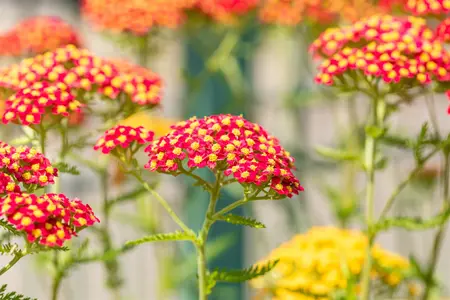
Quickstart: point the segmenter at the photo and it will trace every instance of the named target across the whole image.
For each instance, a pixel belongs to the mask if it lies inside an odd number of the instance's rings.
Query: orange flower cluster
[[[117,98],[119,94],[123,94],[135,104],[143,106],[152,106],[160,104],[161,80],[157,75],[151,72],[135,74],[131,68],[125,72],[121,72],[122,65],[117,66],[113,63],[95,56],[85,49],[80,49],[70,45],[23,61],[19,64],[8,67],[0,71],[0,87],[12,90],[17,93],[6,102],[6,112],[4,120],[9,121],[18,117],[23,124],[39,123],[40,117],[45,111],[44,107],[52,108],[54,114],[67,116],[69,112],[79,111],[81,104],[74,97],[75,89],[87,92],[97,92],[111,99]]]
[[[255,185],[263,189],[269,186],[270,192],[291,197],[304,189],[292,172],[294,160],[289,154],[279,143],[277,139],[271,136],[261,127],[246,120],[241,117],[229,115],[215,115],[198,119],[194,117],[186,121],[180,122],[173,126],[171,132],[155,141],[145,150],[148,154],[150,159],[146,167],[152,171],[172,174],[180,168],[183,162],[187,162],[187,166],[192,171],[198,168],[207,168],[218,171],[223,171],[225,176],[232,176],[243,185]]]
[[[1,190],[10,192],[17,191],[17,183],[40,186],[42,187],[54,183],[54,179],[58,176],[58,170],[50,165],[50,161],[45,156],[34,149],[23,146],[17,148],[0,141],[0,169],[2,174],[14,179],[12,182],[7,179],[3,175]]]
[[[17,230],[25,232],[29,242],[37,242],[43,245],[51,247],[56,246],[62,246],[66,240],[70,240],[72,236],[76,236],[77,232],[84,227],[89,226],[100,221],[94,214],[90,206],[82,203],[79,199],[69,200],[64,194],[45,194],[42,196],[37,196],[33,194],[21,193],[10,193],[4,198],[0,199],[0,215],[5,216],[8,222],[15,226]]]
[[[450,1],[446,0],[407,0],[405,9],[409,11],[416,15],[438,15],[445,14],[450,12]]]
[[[215,20],[220,22],[229,23],[233,22],[235,17],[244,15],[253,9],[255,9],[262,0],[197,0],[197,8],[201,10],[205,14],[212,17]]]
[[[142,0],[84,0],[82,6],[82,12],[87,20],[99,28],[113,31],[121,33],[124,32],[130,32],[137,35],[142,35],[147,34],[150,29],[154,26],[160,26],[172,28],[176,27],[181,23],[184,18],[184,9],[192,7],[197,0],[154,0],[150,1]]]
[[[6,33],[0,36],[0,55],[7,56],[17,56],[43,53],[69,44],[80,45],[80,39],[75,29],[58,17],[50,16],[39,16],[26,19],[18,24]]]
[[[445,80],[449,79],[448,69],[450,58],[440,41],[436,39],[433,31],[426,26],[425,20],[413,17],[405,18],[386,15],[366,18],[347,27],[328,29],[311,45],[311,50],[316,56],[323,55],[325,59],[319,68],[319,73],[316,78],[317,83],[332,85],[345,81],[344,74],[351,71],[360,71],[365,76],[372,76],[381,78],[385,82],[389,83],[404,80],[416,80],[421,84],[429,83],[432,79]]]
[[[129,147],[134,143],[138,145],[142,145],[153,141],[154,133],[147,130],[141,126],[136,127],[128,126],[118,125],[105,132],[105,133],[97,142],[94,147],[94,150],[101,150],[103,154],[107,154],[114,150],[119,146],[125,149]]]
[[[42,120],[42,116],[47,115],[49,110],[53,115],[58,116],[69,117],[69,113],[75,113],[79,112],[82,105],[75,97],[66,84],[60,82],[56,84],[51,84],[47,82],[36,82],[29,87],[19,90],[9,98],[6,101],[6,108],[3,117],[3,123],[7,124],[10,122],[19,122],[23,125],[40,124]]]

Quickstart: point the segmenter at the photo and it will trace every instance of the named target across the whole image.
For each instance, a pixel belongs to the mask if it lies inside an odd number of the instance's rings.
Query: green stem
[[[52,282],[51,296],[51,300],[57,300],[62,281],[64,277],[64,272],[62,272],[58,271]]]
[[[370,275],[373,263],[371,254],[374,240],[376,239],[372,229],[374,221],[374,202],[375,180],[375,163],[377,143],[377,138],[366,132],[365,149],[365,166],[367,178],[367,182],[365,202],[366,206],[366,222],[368,238],[368,243],[366,253],[366,257],[361,279],[361,300],[370,300]],[[381,100],[377,97],[373,97],[372,102],[372,116],[369,125],[379,127],[379,121],[385,119],[379,117],[378,113]]]
[[[202,228],[196,241],[197,257],[197,262],[199,293],[199,300],[208,300],[207,282],[208,268],[207,264],[206,249],[206,244],[209,231],[215,220],[214,219],[216,207],[217,202],[219,198],[222,179],[222,174],[218,173],[216,177],[216,181],[213,189],[210,194],[210,201],[207,210],[204,222]]]
[[[143,179],[137,172],[132,172],[131,174],[142,184],[145,189],[153,195],[156,199],[164,208],[168,213],[177,225],[184,231],[189,234],[193,236],[195,236],[195,234],[180,218],[173,210],[167,201],[152,188]]]
[[[425,289],[422,300],[428,300],[431,290],[434,285],[433,279],[439,258],[441,248],[444,240],[445,234],[447,227],[447,223],[443,223],[439,228],[435,236],[431,256],[429,264],[428,262],[429,267],[426,278],[426,285]],[[449,193],[450,165],[450,154],[447,148],[444,152],[445,157],[444,158],[443,198],[443,210],[448,209],[450,204]]]
[[[148,67],[149,49],[149,36],[148,34],[142,37],[142,39],[140,46],[139,44],[138,54],[138,58],[139,64],[143,67]]]
[[[103,211],[103,220],[102,218],[103,225],[100,230],[101,238],[103,246],[103,253],[105,254],[113,250],[113,246],[111,234],[109,229],[110,223],[110,217],[111,207],[108,200],[108,173],[107,169],[104,169],[100,176],[102,197],[103,203],[102,209]],[[112,294],[113,299],[121,299],[120,291],[120,287],[122,283],[122,279],[120,277],[120,266],[118,261],[116,257],[104,261],[104,266],[107,273],[107,285]]]
[[[11,261],[6,265],[0,269],[0,276],[2,275],[12,268],[25,254],[21,251],[20,253],[16,253]]]

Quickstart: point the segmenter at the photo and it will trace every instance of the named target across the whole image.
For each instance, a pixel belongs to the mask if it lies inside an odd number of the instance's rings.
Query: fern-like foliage
[[[6,243],[4,244],[0,244],[0,255],[15,255],[20,253],[21,251],[21,250],[18,244],[12,243]]]
[[[22,234],[12,225],[5,220],[4,219],[0,219],[0,227],[12,234],[16,236],[18,236]]]
[[[272,260],[265,263],[266,264],[255,265],[243,270],[232,270],[216,269],[209,273],[207,283],[207,292],[210,293],[217,282],[223,282],[236,283],[251,280],[257,277],[263,276],[272,270],[277,264],[280,260]]]
[[[231,214],[226,214],[228,215],[220,216],[216,219],[227,222],[236,225],[240,225],[247,226],[255,228],[266,228],[266,226],[262,223],[252,218]]]
[[[147,236],[143,238],[131,241],[129,241],[125,243],[125,247],[134,247],[145,243],[159,241],[176,241],[189,240],[193,240],[194,237],[184,232],[178,231],[176,231],[172,233],[166,233],[158,234]]]
[[[32,298],[24,296],[15,292],[9,292],[5,289],[7,289],[7,285],[5,284],[0,287],[0,300],[37,300],[36,298]]]
[[[79,175],[80,173],[77,167],[75,166],[70,165],[65,162],[59,162],[53,165],[58,169],[58,171],[61,173],[65,173],[73,175]]]
[[[424,230],[434,228],[443,224],[449,219],[450,215],[450,208],[435,216],[428,219],[424,219],[411,217],[405,217],[389,218],[381,219],[375,226],[374,230],[378,232],[387,230],[393,227],[397,227],[402,228],[408,230]]]

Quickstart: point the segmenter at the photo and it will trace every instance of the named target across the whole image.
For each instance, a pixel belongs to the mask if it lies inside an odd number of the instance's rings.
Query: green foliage
[[[264,264],[260,265],[254,265],[249,268],[241,270],[230,270],[216,269],[209,273],[207,281],[208,292],[211,293],[212,289],[216,284],[218,282],[223,282],[236,283],[250,280],[264,275],[271,271],[277,264],[280,260],[272,260],[274,261],[269,261]]]
[[[445,223],[449,219],[450,215],[450,207],[448,209],[437,215],[431,218],[425,220],[421,218],[417,217],[404,217],[390,218],[386,218],[379,220],[373,229],[376,232],[385,231],[391,228],[396,227],[402,228],[408,230],[424,230],[440,226]]]
[[[12,225],[5,220],[4,219],[0,219],[0,227],[4,229],[13,235],[18,236],[22,234]]]
[[[7,285],[5,284],[0,287],[0,300],[36,300],[36,298],[32,298],[19,294],[15,292],[7,292],[6,287],[7,289]]]
[[[56,168],[57,168],[60,173],[65,173],[73,175],[79,175],[80,173],[77,167],[76,166],[72,166],[68,164],[65,162],[60,162],[52,165]]]
[[[357,153],[350,151],[338,149],[334,149],[326,147],[316,147],[316,152],[325,158],[334,160],[339,161],[358,161],[360,157],[361,156]]]
[[[187,233],[179,231],[175,231],[177,232],[170,233],[166,233],[158,234],[147,236],[143,238],[131,241],[129,241],[125,243],[125,247],[134,247],[145,243],[159,241],[174,241],[189,240],[193,240],[193,237]]]
[[[384,135],[387,131],[387,129],[386,128],[382,128],[375,126],[366,126],[365,131],[368,136],[370,136],[375,139],[378,139],[384,136]]]
[[[147,193],[147,189],[144,187],[141,186],[136,189],[120,196],[109,201],[108,202],[108,206],[112,206],[115,204],[125,202],[129,200],[134,200],[139,197],[146,193]]]
[[[12,243],[6,243],[0,245],[0,255],[13,255],[20,254],[21,252],[21,250],[18,244]]]
[[[227,222],[236,225],[240,225],[247,226],[255,228],[266,228],[266,226],[262,223],[250,217],[246,217],[232,214],[228,214],[226,215],[220,216],[216,219]]]

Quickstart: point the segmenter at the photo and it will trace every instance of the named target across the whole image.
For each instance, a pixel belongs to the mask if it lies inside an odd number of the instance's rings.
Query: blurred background
[[[259,203],[255,207],[245,207],[245,213],[252,215],[266,225],[266,229],[243,229],[236,226],[219,224],[210,235],[215,242],[212,265],[239,269],[253,264],[283,242],[313,226],[338,224],[358,228],[359,201],[365,175],[322,160],[315,152],[315,146],[334,146],[349,142],[347,137],[358,123],[365,121],[365,99],[348,99],[317,88],[313,83],[314,67],[307,49],[316,29],[309,24],[300,23],[294,28],[250,26],[233,37],[240,50],[235,60],[226,62],[226,68],[204,72],[205,61],[195,47],[204,47],[206,52],[218,48],[221,39],[213,38],[207,28],[195,35],[171,34],[158,44],[158,52],[147,59],[148,67],[160,75],[165,83],[161,115],[172,120],[218,113],[242,114],[247,118],[262,125],[284,145],[297,158],[298,176],[306,191],[298,197],[281,201]],[[59,16],[78,30],[85,47],[101,57],[125,58],[140,64],[139,55],[94,29],[80,17],[80,3],[75,0],[0,0],[0,29],[5,32],[22,20],[37,15]],[[120,257],[125,280],[124,291],[125,299],[158,299],[157,292],[165,277],[158,271],[158,256],[153,245],[146,245]],[[111,299],[104,285],[103,267],[96,263],[77,267],[63,283],[60,300],[93,299]],[[205,195],[188,187],[182,180],[163,177],[159,189],[193,227],[198,227],[207,203]],[[49,281],[37,259],[29,255],[4,277],[10,289],[41,299],[49,299]],[[422,182],[405,191],[395,210],[395,214],[427,217],[436,212],[438,195],[434,190],[433,182],[427,185]],[[388,249],[406,256],[413,254],[420,260],[426,258],[431,246],[432,231],[410,233],[394,229],[377,241]],[[382,208],[385,200],[399,181],[412,167],[412,156],[399,150],[389,150],[390,164],[378,177],[377,207]],[[404,134],[416,134],[428,117],[425,111],[427,100],[423,98],[407,107],[392,120],[395,130]],[[82,199],[95,208],[98,197],[96,178],[86,170],[80,176],[63,179],[64,192]],[[114,214],[114,235],[117,244],[144,234],[133,226],[133,218],[127,215],[137,212],[135,205],[127,205]],[[195,281],[195,274],[174,269],[168,273],[180,275],[178,282],[167,284],[175,290],[170,299],[196,299],[190,281]],[[212,298],[220,300],[250,299],[253,292],[245,285],[220,285]],[[437,273],[448,289],[450,283],[450,236],[446,240]],[[448,132],[450,121],[446,113],[447,101],[444,96],[437,96],[435,100],[438,121],[442,132]],[[190,260],[191,249],[171,243],[161,245],[163,252],[176,252],[178,266]],[[232,189],[225,193],[225,202],[238,198]],[[3,66],[13,63],[13,59],[5,58],[0,60]],[[161,212],[162,222],[168,221],[166,229],[172,225]],[[8,260],[0,258],[2,263]]]

